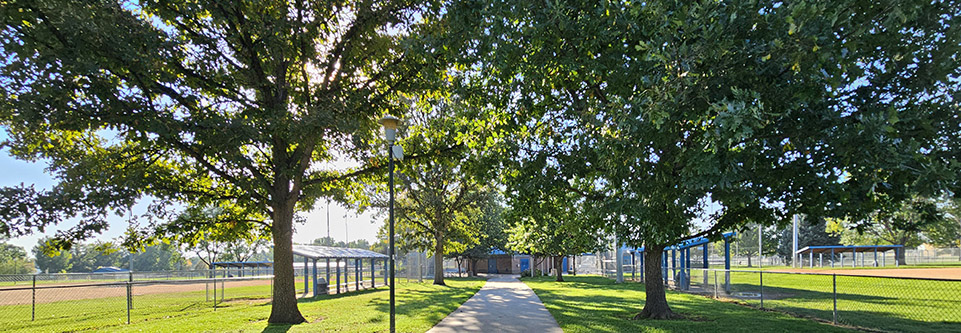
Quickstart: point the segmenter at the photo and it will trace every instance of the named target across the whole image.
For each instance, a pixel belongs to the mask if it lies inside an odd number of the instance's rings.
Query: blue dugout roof
[[[795,254],[801,254],[806,252],[819,253],[828,253],[835,252],[833,253],[854,252],[871,252],[878,251],[882,252],[900,249],[904,247],[903,245],[862,245],[858,246],[854,245],[830,245],[826,246],[808,246],[798,250]]]
[[[106,266],[108,267],[100,267],[93,271],[91,272],[96,273],[118,273],[129,272],[129,270],[111,266]]]
[[[705,237],[698,237],[696,238],[690,239],[674,245],[665,248],[665,251],[670,250],[682,250],[703,245],[708,243],[711,241]],[[729,232],[721,234],[724,239],[730,238],[736,236],[737,232]],[[631,250],[631,252],[645,252],[644,247],[637,249]]]
[[[364,249],[348,248],[321,246],[293,244],[293,254],[313,259],[322,259],[326,258],[335,259],[366,259],[370,258],[381,259],[388,259],[387,255]]]

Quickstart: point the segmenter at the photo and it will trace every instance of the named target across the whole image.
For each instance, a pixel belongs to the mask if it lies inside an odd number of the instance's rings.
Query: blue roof
[[[100,267],[93,271],[91,272],[96,273],[118,273],[129,272],[129,270],[111,266],[107,266],[109,267]]]
[[[338,258],[342,259],[346,258],[353,259],[357,259],[361,258],[365,259],[370,258],[385,259],[389,258],[388,256],[383,254],[364,249],[348,248],[321,246],[293,244],[293,254],[314,259],[318,259],[329,258],[334,259]]]
[[[810,251],[811,253],[846,252],[861,252],[878,251],[882,252],[890,250],[894,250],[905,247],[901,245],[831,245],[826,246],[808,246],[798,250],[796,253],[798,254]]]
[[[682,250],[706,244],[710,242],[709,238],[703,237],[698,237],[692,239],[686,240],[680,243],[666,247],[664,251],[671,250]],[[726,239],[736,236],[737,232],[728,232],[722,234],[722,237]],[[645,252],[644,247],[639,248],[635,248],[632,252]]]

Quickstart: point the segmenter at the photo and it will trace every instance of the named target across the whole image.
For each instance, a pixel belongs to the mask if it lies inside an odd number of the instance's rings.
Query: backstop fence
[[[666,280],[668,286],[673,289],[739,303],[763,309],[767,309],[828,322],[880,331],[901,332],[944,332],[961,330],[961,280],[810,273],[798,273],[740,270],[696,269],[668,269]]]

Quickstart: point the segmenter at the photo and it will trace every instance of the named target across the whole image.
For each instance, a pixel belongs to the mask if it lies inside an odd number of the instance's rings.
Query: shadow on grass
[[[317,301],[337,299],[347,297],[362,295],[389,290],[387,286],[370,289],[366,289],[358,291],[354,291],[337,294],[333,294],[321,295],[310,297],[305,297],[298,299],[298,303],[312,303]]]
[[[262,333],[281,333],[288,332],[293,326],[294,325],[288,324],[268,324],[262,331]]]
[[[568,282],[554,282],[552,278],[526,280],[566,332],[630,332],[657,330],[676,331],[742,331],[748,328],[761,332],[768,331],[781,331],[786,324],[795,327],[794,331],[806,332],[832,331],[838,329],[802,319],[767,314],[763,315],[751,308],[718,302],[695,295],[667,291],[668,302],[674,312],[682,315],[687,319],[671,320],[632,320],[633,316],[640,312],[644,305],[645,297],[643,285],[635,282],[615,284],[613,280],[601,277],[573,277],[564,277]]]

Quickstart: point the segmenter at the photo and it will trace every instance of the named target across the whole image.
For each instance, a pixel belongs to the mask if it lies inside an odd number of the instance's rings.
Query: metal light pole
[[[330,238],[330,210],[329,212],[330,206],[330,201],[328,198],[327,209],[327,237],[329,241],[333,242],[332,238]]]
[[[797,254],[799,244],[798,243],[798,226],[799,218],[797,214],[792,217],[793,223],[792,244],[792,267],[797,268],[799,266],[797,262],[799,257]]]
[[[380,121],[384,128],[386,139],[388,143],[388,165],[389,175],[388,179],[389,193],[389,274],[390,278],[389,289],[389,306],[390,310],[389,319],[390,333],[396,332],[395,311],[395,251],[394,228],[394,191],[393,187],[394,157],[394,148],[393,144],[396,138],[396,129],[400,122],[399,118],[388,115],[383,118]],[[397,158],[402,158],[402,150],[401,152]]]

